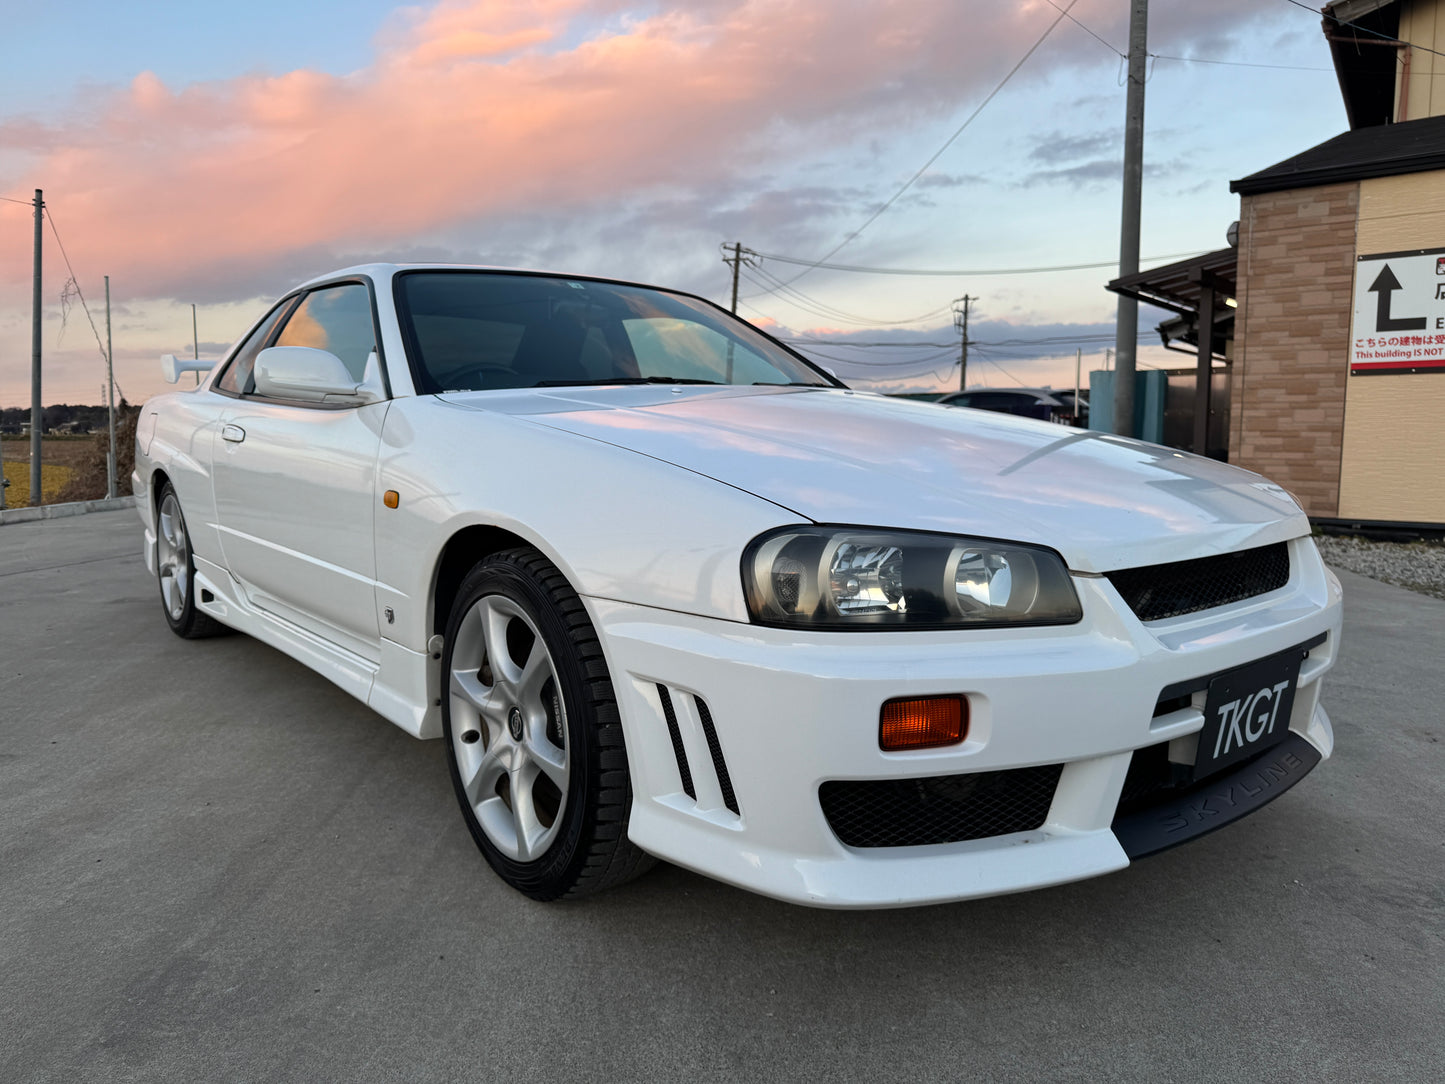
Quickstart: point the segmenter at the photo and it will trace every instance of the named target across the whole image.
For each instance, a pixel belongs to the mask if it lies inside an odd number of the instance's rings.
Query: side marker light
[[[395,490],[387,490],[384,494],[384,503],[386,507],[393,509],[399,508],[399,493]]]

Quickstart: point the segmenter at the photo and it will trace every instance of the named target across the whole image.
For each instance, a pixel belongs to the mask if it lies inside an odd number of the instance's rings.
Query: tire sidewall
[[[463,582],[447,624],[441,664],[443,737],[446,745],[449,772],[470,833],[490,865],[508,882],[532,898],[549,899],[565,893],[548,887],[571,882],[587,852],[586,830],[595,823],[597,776],[596,714],[576,647],[549,589],[509,553],[486,559]],[[518,862],[500,851],[483,830],[465,794],[454,743],[449,684],[457,632],[463,618],[481,598],[498,594],[520,605],[530,617],[549,652],[565,713],[569,763],[568,789],[559,832],[543,854],[529,862]]]

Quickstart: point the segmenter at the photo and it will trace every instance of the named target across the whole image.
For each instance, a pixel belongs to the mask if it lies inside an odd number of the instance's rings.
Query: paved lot
[[[577,905],[536,905],[505,888],[488,872],[456,812],[439,743],[416,742],[298,664],[243,636],[187,644],[169,634],[141,562],[133,512],[0,527],[0,1080],[898,1080],[1445,1080],[1445,603],[1348,574],[1345,656],[1326,687],[1339,752],[1294,791],[1246,822],[1107,878],[1023,896],[901,912],[825,913],[767,901],[667,866],[626,888]]]

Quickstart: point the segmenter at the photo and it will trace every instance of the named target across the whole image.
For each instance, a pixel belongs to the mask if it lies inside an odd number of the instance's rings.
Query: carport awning
[[[1236,290],[1237,248],[1231,247],[1115,279],[1107,284],[1108,290],[1187,316],[1198,314],[1202,286],[1211,285],[1218,299],[1221,295],[1234,298]]]

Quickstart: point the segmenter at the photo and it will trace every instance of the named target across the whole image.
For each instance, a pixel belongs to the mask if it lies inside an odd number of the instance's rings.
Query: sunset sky
[[[274,297],[311,275],[369,260],[434,260],[548,268],[677,286],[726,303],[730,282],[718,245],[736,240],[759,252],[815,260],[845,240],[938,151],[1068,5],[1068,0],[703,0],[667,4],[598,0],[452,0],[403,6],[376,0],[253,0],[243,5],[75,0],[61,9],[9,4],[0,52],[0,198],[27,201],[41,187],[76,277],[103,337],[103,275],[111,275],[116,381],[133,401],[163,391],[157,356],[191,353],[191,303],[197,303],[201,354],[220,355]],[[1117,257],[1128,0],[1079,0],[1021,69],[906,193],[833,256],[832,262],[891,268],[1004,269],[1111,261]],[[1227,184],[1343,131],[1347,125],[1318,16],[1282,0],[1154,0],[1151,12],[1142,255],[1177,256],[1220,247],[1239,206]],[[1115,323],[1110,267],[1047,274],[908,277],[814,270],[778,292],[802,267],[766,259],[744,284],[740,314],[785,338],[936,343],[905,349],[806,344],[854,386],[925,390],[957,385],[951,299],[975,295],[969,385],[1071,384],[1076,341],[1096,368]],[[0,201],[0,406],[29,406],[32,219],[28,206]],[[78,302],[63,315],[62,294],[70,272],[45,226],[45,402],[101,402],[103,358]],[[1150,331],[1140,361],[1173,365]]]

